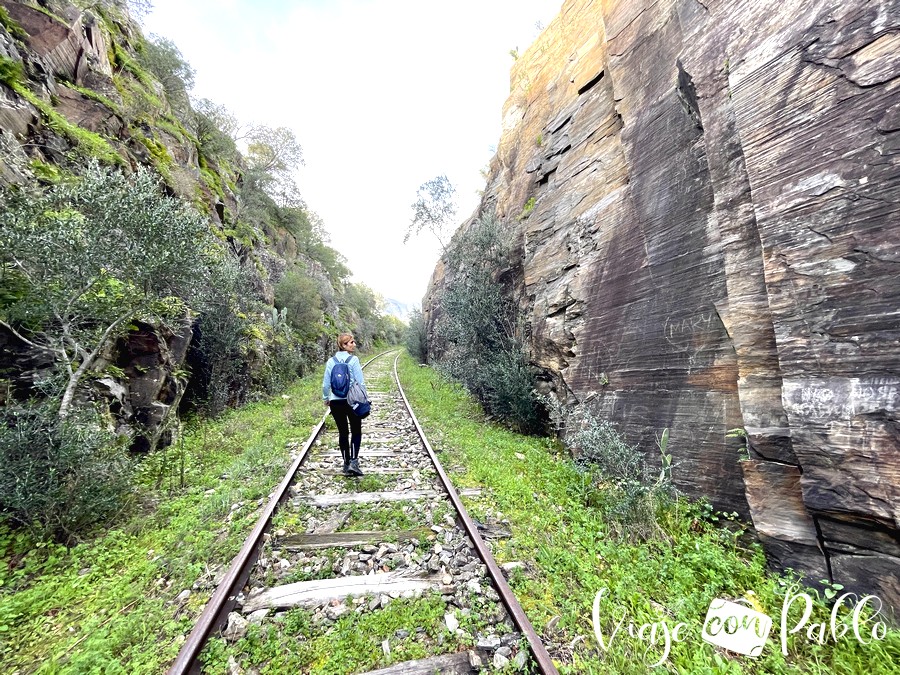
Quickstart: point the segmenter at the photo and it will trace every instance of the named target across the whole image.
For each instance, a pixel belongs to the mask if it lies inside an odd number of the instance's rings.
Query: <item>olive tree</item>
[[[79,383],[97,362],[98,355],[136,319],[155,320],[184,316],[193,300],[201,293],[215,251],[205,219],[183,203],[161,195],[156,175],[142,168],[129,177],[93,164],[82,175],[39,190],[3,189],[0,193],[0,290],[15,288],[15,293],[3,293],[4,301],[0,307],[0,324],[33,348],[51,354],[63,374],[58,413],[62,420],[68,415]]]
[[[438,367],[461,383],[483,403],[488,411],[500,420],[524,432],[538,431],[542,425],[542,412],[533,394],[534,373],[528,362],[516,307],[505,294],[498,275],[512,264],[513,245],[508,228],[492,214],[485,213],[455,237],[445,257],[447,272],[447,285],[440,299],[441,312],[434,328],[435,355]]]
[[[167,38],[151,34],[150,39],[144,44],[139,56],[139,62],[149,70],[163,86],[167,99],[175,112],[179,114],[183,114],[190,110],[188,92],[193,88],[195,72],[173,42]]]
[[[447,249],[446,241],[452,230],[457,209],[456,200],[456,189],[450,182],[446,175],[440,175],[422,184],[417,191],[417,200],[412,204],[413,216],[404,239],[405,244],[413,234],[418,235],[422,229],[427,229],[435,235],[445,253]]]

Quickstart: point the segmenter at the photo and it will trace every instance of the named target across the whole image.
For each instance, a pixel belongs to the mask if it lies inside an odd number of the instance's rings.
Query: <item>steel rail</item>
[[[211,633],[224,624],[230,611],[236,604],[235,597],[246,582],[264,544],[264,535],[271,526],[271,520],[278,506],[284,501],[291,483],[313,444],[324,427],[328,416],[327,411],[313,430],[302,449],[269,501],[241,550],[233,560],[229,569],[208,602],[178,654],[173,664],[168,671],[169,675],[181,675],[199,672],[199,655]],[[394,350],[389,350],[372,357],[362,367],[364,368],[376,359]]]
[[[399,392],[410,415],[419,436],[455,508],[459,514],[465,529],[487,569],[505,606],[519,630],[526,636],[533,656],[541,672],[545,675],[558,675],[558,671],[544,645],[526,615],[483,539],[438,459],[413,411],[400,382],[397,366],[400,354],[394,360],[394,375]]]

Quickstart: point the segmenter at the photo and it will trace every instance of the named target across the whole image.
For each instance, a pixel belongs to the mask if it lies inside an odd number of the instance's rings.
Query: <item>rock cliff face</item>
[[[276,225],[267,226],[265,232],[253,231],[238,215],[243,207],[239,195],[245,167],[240,157],[219,158],[201,150],[201,129],[186,102],[171,101],[164,85],[138,61],[148,42],[116,0],[93,2],[88,10],[60,0],[35,4],[14,0],[0,0],[0,184],[20,185],[53,180],[92,158],[129,172],[150,165],[161,175],[167,194],[180,197],[208,215],[211,230],[223,241],[225,251],[245,265],[253,292],[263,307],[273,303],[275,283],[283,276],[286,266],[300,257],[294,235]],[[169,326],[140,322],[103,352],[89,394],[106,402],[119,432],[130,432],[134,436],[133,449],[141,451],[167,444],[186,385],[190,342],[197,342],[188,317],[181,325]],[[35,382],[45,378],[54,365],[44,354],[37,353],[0,325],[0,405],[8,397],[24,399],[35,395]],[[309,274],[330,283],[314,261],[308,261]],[[247,349],[252,354],[263,355],[267,346],[257,341]]]
[[[595,392],[598,409],[617,422],[630,441],[655,453],[654,434],[668,426],[676,482],[686,493],[708,496],[717,507],[751,518],[774,564],[875,594],[900,609],[900,252],[897,241],[900,194],[900,1],[757,0],[746,2],[683,0],[567,0],[559,15],[512,68],[512,92],[503,112],[503,129],[481,208],[494,209],[518,230],[521,259],[520,286],[511,290],[528,322],[533,362],[548,374],[558,395],[574,402]],[[424,307],[437,312],[445,279],[439,264]],[[750,459],[741,460],[743,441],[725,436],[733,428],[746,429]]]

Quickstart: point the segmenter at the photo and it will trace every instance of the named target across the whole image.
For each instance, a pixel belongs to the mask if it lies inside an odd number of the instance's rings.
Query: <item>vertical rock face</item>
[[[759,0],[738,3],[691,0],[568,0],[555,20],[517,62],[482,209],[494,209],[520,230],[522,287],[512,290],[529,322],[533,360],[554,380],[558,397],[593,400],[633,442],[654,453],[654,433],[668,426],[678,486],[690,494],[708,496],[717,507],[751,517],[774,563],[876,593],[887,603],[900,608],[900,249],[897,244],[900,172],[900,1]],[[443,268],[438,268],[425,307],[439,312]],[[742,441],[725,437],[732,428],[746,429],[750,458],[741,462]]]

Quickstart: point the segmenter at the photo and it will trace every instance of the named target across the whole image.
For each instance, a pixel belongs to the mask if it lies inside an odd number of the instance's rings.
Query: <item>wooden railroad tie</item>
[[[433,531],[426,527],[396,532],[374,531],[345,532],[322,534],[295,534],[280,538],[278,542],[279,546],[291,551],[315,550],[336,547],[350,547],[380,543],[388,540],[398,542],[407,540],[425,538]]]
[[[401,663],[381,669],[367,672],[361,675],[432,675],[437,672],[446,675],[466,675],[476,672],[470,663],[468,652],[464,651],[446,655]]]
[[[358,504],[382,502],[410,501],[414,500],[435,498],[444,496],[440,493],[432,490],[404,490],[400,491],[345,493],[330,495],[298,495],[294,498],[297,503],[317,507],[327,507],[348,504]],[[463,489],[459,491],[459,496],[471,497],[480,495],[481,489]]]
[[[389,572],[377,574],[355,575],[328,579],[299,582],[272,587],[250,595],[243,606],[243,613],[251,613],[260,609],[273,608],[283,609],[304,606],[312,606],[333,600],[368,595],[377,595],[443,588],[441,575],[410,577],[397,572]]]

